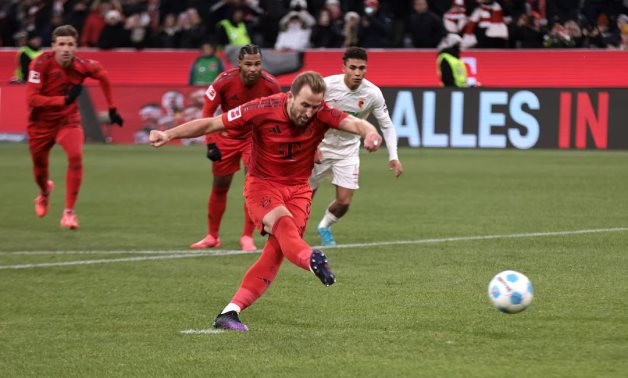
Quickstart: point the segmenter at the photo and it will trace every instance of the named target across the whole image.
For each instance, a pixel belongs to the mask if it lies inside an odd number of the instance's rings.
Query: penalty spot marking
[[[193,329],[188,329],[190,330],[183,330],[179,332],[180,334],[191,335],[212,334],[218,334],[226,332],[222,329],[201,329],[197,330]]]
[[[446,238],[380,242],[344,244],[333,247],[324,247],[328,249],[351,248],[359,248],[398,245],[410,245],[431,244],[449,242],[481,240],[507,239],[512,238],[525,238],[559,236],[599,233],[620,232],[627,232],[628,228],[624,227],[618,228],[592,229],[552,232],[543,232],[512,234],[505,234],[474,236],[450,237]],[[219,256],[258,253],[260,251],[254,252],[246,252],[238,250],[213,250],[213,251],[177,253],[177,251],[165,251],[170,254],[151,256],[142,256],[108,259],[87,260],[44,263],[23,264],[15,265],[0,265],[0,270],[5,269],[24,269],[45,267],[87,265],[154,260],[179,259],[186,258],[195,258],[207,256]],[[103,251],[109,253],[113,252],[121,254],[154,253],[164,253],[164,251]],[[30,252],[22,251],[20,252],[10,252],[2,253],[7,255],[16,254],[26,254]],[[54,251],[46,251],[53,255],[57,253]],[[33,251],[33,254],[43,252],[41,251]],[[70,251],[65,251],[61,253],[66,253]],[[76,251],[85,253],[86,251]]]

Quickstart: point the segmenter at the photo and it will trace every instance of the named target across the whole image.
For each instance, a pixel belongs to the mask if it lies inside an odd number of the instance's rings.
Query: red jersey
[[[203,110],[203,117],[212,117],[219,105],[224,113],[225,112],[249,101],[259,98],[275,94],[281,91],[279,84],[273,76],[263,70],[258,80],[250,86],[245,86],[240,77],[240,68],[232,68],[220,74],[208,88],[205,95],[205,104]],[[245,134],[237,138],[248,138],[251,134]]]
[[[80,115],[78,111],[78,106],[76,101],[69,105],[65,106],[65,96],[73,85],[81,83],[87,77],[99,80],[107,101],[109,108],[114,108],[110,83],[106,72],[98,62],[75,56],[70,66],[64,68],[55,60],[53,50],[43,53],[31,62],[27,84],[27,100],[30,110],[29,121],[57,122],[63,120],[69,122],[80,122]]]
[[[311,121],[304,127],[297,126],[289,119],[286,109],[287,93],[281,93],[272,96],[254,100],[222,114],[222,120],[230,137],[238,137],[252,130],[253,147],[248,174],[252,176],[273,181],[285,185],[295,185],[307,183],[314,164],[316,149],[324,137],[325,132],[330,128],[338,128],[340,122],[349,115],[329,106],[324,102]]]

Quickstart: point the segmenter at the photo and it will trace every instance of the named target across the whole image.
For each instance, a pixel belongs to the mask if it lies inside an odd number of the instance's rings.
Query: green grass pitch
[[[333,230],[341,248],[326,249],[339,282],[326,289],[313,275],[286,263],[268,293],[240,316],[251,329],[249,333],[181,334],[186,330],[206,330],[236,290],[244,273],[259,254],[212,255],[207,252],[184,258],[188,245],[206,234],[206,203],[212,177],[202,148],[86,145],[84,156],[85,176],[77,207],[81,228],[74,232],[59,229],[64,193],[65,156],[58,146],[51,155],[51,174],[57,185],[48,216],[39,220],[32,209],[37,192],[26,145],[0,145],[0,374],[4,377],[144,377],[148,376],[215,377],[230,376],[301,377],[481,377],[514,376],[539,377],[626,377],[628,372],[628,152],[400,149],[406,173],[397,180],[387,168],[387,151],[362,155],[360,185],[348,214]],[[504,315],[491,306],[486,291],[491,276],[507,268],[522,271],[536,287],[531,307],[517,315]],[[237,249],[242,225],[242,173],[234,181],[221,233],[224,249]],[[327,182],[315,197],[306,241],[316,246],[315,226],[334,193]],[[259,248],[264,240],[255,236]]]

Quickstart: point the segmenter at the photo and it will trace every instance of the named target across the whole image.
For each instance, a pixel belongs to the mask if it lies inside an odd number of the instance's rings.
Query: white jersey
[[[364,79],[356,90],[349,89],[344,82],[344,74],[328,76],[324,78],[327,88],[325,100],[329,105],[361,119],[365,119],[372,113],[376,118],[384,136],[389,154],[389,160],[398,160],[397,149],[397,139],[395,129],[388,112],[383,95],[380,89],[368,80]],[[331,129],[326,132],[324,139],[319,147],[325,159],[330,158],[335,159],[353,156],[358,156],[361,136],[335,129]]]

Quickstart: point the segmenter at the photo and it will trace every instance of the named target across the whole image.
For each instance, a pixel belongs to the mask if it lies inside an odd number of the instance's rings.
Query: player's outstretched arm
[[[374,125],[367,121],[352,116],[348,116],[340,122],[339,129],[348,132],[359,135],[364,138],[364,146],[367,151],[372,152],[377,151],[381,143],[382,139]]]
[[[192,138],[218,131],[225,130],[221,115],[209,118],[202,118],[193,120],[166,131],[152,130],[149,136],[149,140],[152,146],[159,147],[167,143],[172,140],[184,138]]]

